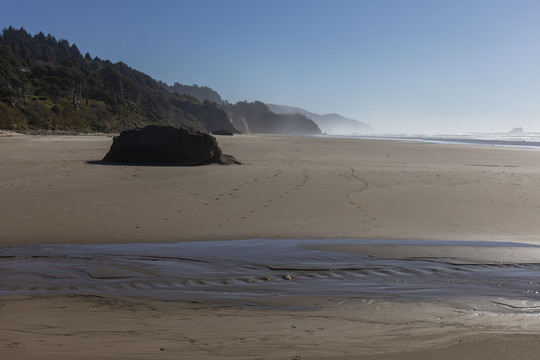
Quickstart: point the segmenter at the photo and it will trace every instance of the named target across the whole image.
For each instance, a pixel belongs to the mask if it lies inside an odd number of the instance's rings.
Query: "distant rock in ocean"
[[[515,127],[517,128],[513,128],[510,132],[509,130],[509,133],[514,134],[520,134],[526,132],[520,127]]]
[[[230,155],[223,154],[217,143],[216,138],[208,134],[195,130],[181,127],[149,125],[142,129],[137,129],[122,131],[119,136],[115,137],[109,151],[102,161],[108,162],[138,164],[198,165],[216,163],[225,165],[232,164],[240,164],[240,162]]]

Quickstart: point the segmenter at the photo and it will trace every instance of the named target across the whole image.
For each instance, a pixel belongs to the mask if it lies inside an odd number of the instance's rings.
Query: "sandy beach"
[[[225,153],[234,155],[244,163],[239,166],[165,167],[141,166],[108,166],[90,163],[102,159],[113,139],[105,136],[16,136],[0,138],[0,194],[2,198],[0,224],[4,232],[1,242],[3,246],[54,243],[121,243],[263,238],[369,238],[451,240],[504,240],[535,241],[540,229],[538,218],[540,202],[540,173],[539,152],[532,150],[474,146],[443,145],[397,141],[257,136],[218,137],[219,145]]]
[[[224,153],[234,155],[243,165],[184,167],[105,165],[100,162],[112,143],[111,136],[31,136],[3,132],[0,136],[0,259],[5,259],[2,270],[34,256],[27,246],[55,244],[94,244],[169,243],[196,241],[256,239],[329,239],[323,250],[384,259],[437,258],[449,257],[472,263],[540,263],[536,248],[507,252],[491,249],[464,247],[459,250],[450,247],[344,246],[338,239],[376,239],[448,241],[496,241],[540,245],[540,150],[400,141],[246,135],[216,137]],[[205,299],[197,301],[166,301],[148,298],[143,287],[139,296],[73,292],[43,293],[25,283],[22,276],[19,289],[0,283],[0,349],[2,359],[127,359],[131,358],[244,359],[535,359],[540,349],[540,302],[525,297],[513,299],[433,296],[426,298],[358,296],[352,297],[336,296],[266,297],[258,303],[221,303]],[[90,274],[95,280],[115,277],[101,267]],[[24,256],[7,254],[19,247]],[[530,286],[533,291],[540,287],[536,282]]]

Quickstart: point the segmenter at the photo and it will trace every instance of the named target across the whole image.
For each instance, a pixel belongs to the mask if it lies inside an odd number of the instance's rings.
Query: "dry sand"
[[[113,139],[106,136],[29,136],[0,133],[0,247],[56,243],[89,244],[264,238],[348,238],[518,241],[540,245],[540,152],[536,150],[372,140],[262,136],[217,137],[222,150],[244,162],[239,166],[163,167],[102,165],[91,162],[102,159]],[[16,294],[0,298],[0,353],[2,359],[178,358],[353,359],[536,359],[540,349],[540,319],[535,302],[512,312],[496,306],[496,302],[474,299],[430,299],[414,301],[406,299],[301,299],[304,303],[324,301],[319,309],[289,311],[277,302],[271,307],[230,307],[209,303],[168,303],[139,298],[73,295],[21,296]]]
[[[59,243],[172,242],[190,240],[260,238],[387,238],[395,239],[500,240],[535,241],[540,231],[540,152],[532,150],[371,140],[256,136],[218,137],[222,150],[241,159],[243,165],[190,167],[106,166],[87,162],[102,159],[113,139],[103,136],[0,137],[0,227],[3,231],[1,245]]]

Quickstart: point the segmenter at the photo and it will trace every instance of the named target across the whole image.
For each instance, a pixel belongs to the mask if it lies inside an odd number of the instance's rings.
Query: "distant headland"
[[[0,129],[28,132],[44,131],[62,133],[119,132],[123,130],[152,125],[187,127],[209,133],[218,131],[230,133],[259,133],[297,135],[319,135],[328,128],[328,119],[301,109],[284,111],[259,101],[251,102],[244,101],[233,104],[224,101],[216,91],[204,86],[175,84],[171,85],[156,80],[122,62],[114,63],[80,52],[76,45],[41,32],[33,36],[23,28],[17,29],[11,27],[3,29],[0,39]],[[335,128],[345,120],[335,116]],[[348,119],[346,121],[361,124],[360,129],[368,129],[367,125]]]

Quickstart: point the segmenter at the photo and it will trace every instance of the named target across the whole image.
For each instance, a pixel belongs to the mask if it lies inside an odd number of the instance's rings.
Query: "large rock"
[[[113,143],[109,151],[102,161],[108,162],[146,164],[200,165],[212,163],[227,164],[240,163],[233,157],[222,153],[215,138],[208,134],[192,129],[151,125],[142,129],[138,129],[122,131],[119,136],[114,137]]]

